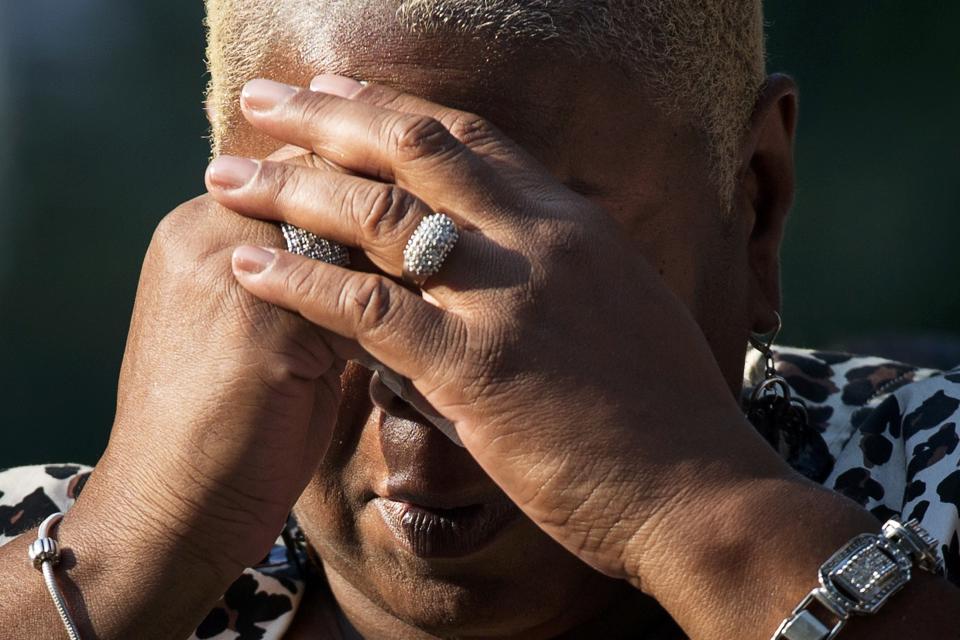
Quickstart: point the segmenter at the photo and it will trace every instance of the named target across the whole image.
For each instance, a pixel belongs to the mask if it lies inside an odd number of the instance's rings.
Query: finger
[[[445,106],[382,84],[361,83],[347,77],[329,74],[323,74],[314,78],[309,86],[312,91],[330,94],[406,113],[423,115],[436,119],[456,138],[475,153],[494,166],[513,184],[538,184],[542,188],[545,178],[549,180],[552,176],[543,164],[507,135],[489,120],[475,113]]]
[[[266,159],[279,162],[300,159],[306,159],[306,157],[312,155],[308,149],[303,149],[294,145],[284,145],[266,157]]]
[[[475,153],[496,165],[498,169],[509,169],[512,181],[525,178],[541,180],[548,173],[544,167],[518,144],[509,138],[488,120],[474,113],[444,106],[382,84],[365,84],[343,76],[324,74],[313,78],[309,88],[315,92],[325,93],[397,111],[426,116],[436,119],[456,138]]]
[[[305,166],[348,175],[358,175],[338,165],[329,159],[318,156],[308,149],[303,149],[294,145],[285,145],[269,155],[264,159],[275,162],[283,162],[300,166]]]
[[[404,251],[408,241],[425,217],[434,213],[422,201],[398,186],[316,168],[227,156],[220,156],[207,168],[206,181],[211,194],[218,202],[240,214],[256,218],[290,223],[330,240],[362,249],[376,268],[394,277],[403,276]],[[460,267],[485,258],[474,245],[481,240],[461,227],[461,237],[452,258],[445,262],[441,275],[428,281],[429,286],[458,283],[458,288],[468,287],[477,274],[475,269],[465,270]]]
[[[435,210],[457,214],[478,228],[493,222],[490,216],[510,190],[488,164],[450,133],[440,121],[429,116],[401,112],[330,94],[317,93],[266,80],[255,80],[245,84],[241,100],[244,113],[252,125],[279,140],[305,148],[350,170],[395,183],[420,197]]]
[[[296,312],[316,325],[356,342],[374,358],[400,374],[414,380],[430,382],[439,371],[438,363],[449,361],[450,349],[464,341],[455,339],[462,334],[458,318],[429,303],[385,276],[356,272],[274,249],[243,246],[234,251],[232,262],[234,274],[240,284],[258,298]]]
[[[330,240],[362,249],[376,267],[393,276],[402,274],[403,251],[407,241],[425,216],[433,213],[422,201],[403,189],[394,185],[310,167],[227,156],[218,158],[211,163],[206,174],[207,186],[212,196],[223,205],[241,214],[262,219],[287,222]]]

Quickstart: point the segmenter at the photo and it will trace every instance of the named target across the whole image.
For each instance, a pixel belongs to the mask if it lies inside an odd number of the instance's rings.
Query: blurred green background
[[[143,251],[158,220],[177,204],[200,193],[207,154],[202,98],[205,80],[201,2],[98,0],[0,0],[0,411],[0,466],[53,461],[95,462],[105,444],[114,412],[116,380]],[[956,38],[960,3],[847,0],[836,2],[768,2],[770,69],[791,72],[801,84],[798,198],[784,254],[785,343],[907,353],[933,364],[960,360],[960,255],[960,53]]]

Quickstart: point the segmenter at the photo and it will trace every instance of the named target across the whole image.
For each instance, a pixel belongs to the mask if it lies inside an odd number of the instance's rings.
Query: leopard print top
[[[960,586],[960,407],[960,367],[944,373],[878,358],[780,347],[775,354],[777,370],[787,380],[795,396],[805,404],[811,423],[824,439],[833,467],[824,484],[865,506],[881,520],[891,517],[915,518],[940,542],[948,578]],[[283,637],[296,613],[304,590],[303,553],[289,541],[297,536],[292,520],[285,537],[279,539],[261,563],[244,571],[192,635],[192,639],[239,640],[275,640]],[[0,472],[0,545],[36,526],[48,513],[71,508],[92,470],[79,464],[24,466]],[[762,377],[762,362],[756,354],[746,362],[744,387],[748,389]]]

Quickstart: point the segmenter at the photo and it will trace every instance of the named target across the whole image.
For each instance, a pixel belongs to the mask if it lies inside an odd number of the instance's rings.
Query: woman
[[[483,43],[490,16],[471,28],[464,12],[456,29],[408,21],[425,3],[403,3],[398,13],[367,5],[311,41],[263,39],[285,10],[258,16],[256,2],[219,8],[267,44],[254,75],[234,104],[215,88],[244,69],[214,66],[213,117],[221,156],[207,170],[208,195],[181,206],[159,227],[145,261],[118,393],[118,410],[109,448],[91,476],[78,469],[13,470],[2,490],[25,501],[40,474],[67,476],[44,496],[65,507],[83,479],[82,495],[51,534],[65,551],[55,574],[79,631],[106,637],[439,637],[615,637],[770,638],[785,620],[798,638],[801,624],[834,624],[830,613],[790,614],[817,585],[817,569],[856,535],[880,532],[880,518],[917,516],[945,556],[957,527],[956,377],[832,355],[786,352],[779,361],[790,387],[759,366],[768,388],[808,399],[809,417],[762,391],[748,401],[751,425],[739,403],[747,338],[777,327],[779,243],[791,199],[796,87],[785,77],[754,78],[762,59],[758,7],[746,1],[734,9],[696,8],[723,38],[695,38],[705,51],[740,28],[751,34],[747,69],[730,72],[731,86],[753,86],[748,109],[741,98],[685,103],[706,118],[704,124],[663,106],[677,97],[650,78],[676,77],[699,89],[680,63],[638,82],[617,62],[558,46],[531,13],[504,11],[494,44]],[[876,613],[845,625],[841,637],[951,637],[960,595],[947,580],[915,569],[909,583]],[[25,561],[33,530],[0,549],[0,626],[26,638],[63,632],[39,575]],[[351,247],[349,268],[285,252],[278,221]],[[744,49],[717,47],[718,68],[744,58]],[[872,385],[871,392],[851,400],[845,384]],[[269,554],[280,531],[290,543]],[[557,51],[572,55],[557,74]]]

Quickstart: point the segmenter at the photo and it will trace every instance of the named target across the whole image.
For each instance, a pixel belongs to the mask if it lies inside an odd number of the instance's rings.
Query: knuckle
[[[537,317],[539,313],[537,302],[543,294],[553,289],[557,281],[574,273],[593,268],[596,264],[597,252],[596,238],[591,238],[587,230],[576,222],[551,220],[536,223],[529,226],[528,231],[529,237],[536,238],[536,244],[530,246],[529,261],[529,277],[517,300],[518,306],[515,312],[525,317],[529,316]]]
[[[366,103],[386,109],[397,111],[406,111],[407,107],[405,103],[404,94],[398,90],[379,83],[373,83],[367,85],[361,89],[353,96],[352,100],[361,100]]]
[[[229,255],[233,247],[225,244],[213,228],[217,214],[206,206],[198,206],[196,200],[180,206],[162,219],[157,225],[143,263],[138,290],[138,304],[155,305],[158,300],[169,301],[161,304],[183,305],[186,300],[191,305],[189,313],[207,320],[222,316],[224,311],[231,312],[231,308],[224,308],[236,287],[230,271]]]
[[[354,319],[355,324],[363,335],[369,338],[387,324],[394,311],[390,286],[384,277],[372,274],[355,281],[355,285],[345,287],[341,301],[341,305]]]
[[[376,243],[385,243],[395,238],[398,233],[405,229],[417,205],[415,197],[405,190],[395,185],[384,185],[374,188],[372,198],[368,196],[367,202],[361,206],[363,211],[360,226],[364,237]]]
[[[452,118],[447,127],[451,135],[467,147],[482,145],[496,138],[498,134],[496,129],[487,119],[472,113],[456,113]]]
[[[465,339],[467,343],[463,349],[463,360],[466,371],[470,371],[464,388],[471,397],[493,396],[514,384],[521,371],[515,367],[511,356],[516,350],[515,332],[505,323],[502,327],[494,324],[479,331],[470,331]]]
[[[181,205],[163,217],[158,224],[154,232],[152,243],[162,246],[167,246],[171,244],[176,244],[177,240],[185,235],[189,235],[192,230],[193,224],[191,224],[194,213],[188,205]]]
[[[560,222],[554,220],[549,229],[542,232],[538,237],[542,239],[541,247],[547,258],[553,261],[577,261],[589,245],[586,231],[583,226],[575,222],[566,221]]]
[[[391,129],[392,144],[400,161],[410,162],[439,157],[446,157],[457,149],[460,143],[441,122],[428,116],[412,115],[403,115],[396,120]]]
[[[261,178],[268,190],[270,199],[275,207],[281,206],[293,199],[294,195],[302,188],[302,172],[297,166],[281,163],[277,163],[270,166],[269,170],[265,171],[261,170]]]
[[[305,260],[299,260],[286,270],[283,276],[283,281],[282,286],[284,290],[289,292],[296,300],[308,300],[314,298],[317,279],[315,276],[314,265]]]
[[[308,91],[301,91],[291,99],[290,104],[295,114],[295,120],[304,130],[309,131],[313,128],[313,124],[324,116],[325,116],[330,104],[330,97],[325,94]]]
[[[150,244],[150,250],[165,252],[170,248],[178,245],[178,239],[182,236],[186,220],[186,216],[182,214],[180,208],[178,208],[164,216],[155,228]]]
[[[203,221],[207,219],[206,211],[197,206],[192,201],[178,207],[166,215],[158,224],[153,234],[148,251],[148,262],[157,261],[169,269],[194,264],[198,259],[210,252],[211,241],[205,231],[206,226]]]

